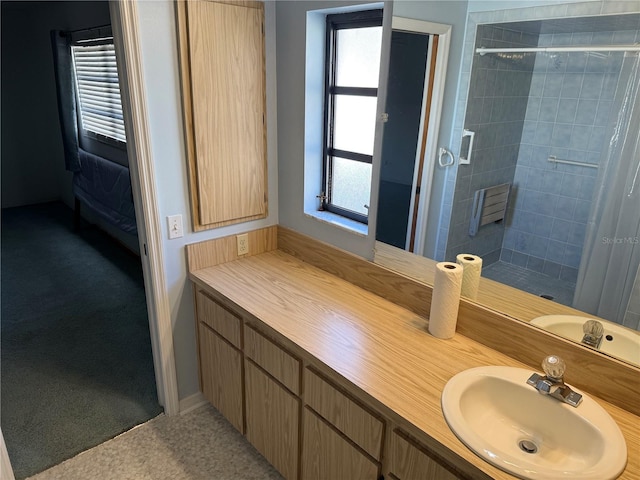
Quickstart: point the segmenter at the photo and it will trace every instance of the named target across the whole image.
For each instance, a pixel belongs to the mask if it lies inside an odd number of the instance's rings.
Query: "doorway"
[[[393,16],[386,105],[386,118],[381,159],[376,231],[376,240],[416,253],[424,252],[427,226],[426,218],[431,192],[431,187],[435,165],[440,116],[445,83],[449,44],[450,26]]]
[[[158,404],[141,261],[140,257],[124,248],[120,242],[136,246],[137,238],[115,240],[84,221],[77,233],[72,228],[70,177],[59,156],[60,141],[49,35],[51,29],[74,30],[109,22],[109,2],[2,2],[2,151],[2,275],[2,356],[3,381],[2,410],[2,430],[17,478],[22,478],[61,461],[156,415],[162,410]],[[98,434],[79,446],[70,446],[61,454],[49,455],[56,441],[88,439],[93,432]],[[26,445],[11,433],[17,421],[17,431],[29,432]],[[18,387],[12,391],[10,380],[13,376]],[[59,351],[50,350],[53,344],[63,345]]]

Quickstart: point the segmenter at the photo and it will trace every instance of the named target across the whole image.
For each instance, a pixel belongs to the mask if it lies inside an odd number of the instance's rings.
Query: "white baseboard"
[[[12,468],[8,454],[3,436],[0,429],[0,480],[15,480],[14,474]]]
[[[180,415],[186,414],[199,407],[207,403],[207,401],[201,392],[198,392],[179,401],[179,407]]]

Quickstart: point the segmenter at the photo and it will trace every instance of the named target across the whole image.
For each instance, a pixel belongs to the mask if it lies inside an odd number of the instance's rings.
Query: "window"
[[[325,80],[325,114],[323,184],[324,197],[321,204],[324,209],[366,224],[368,217],[368,206],[370,197],[372,161],[376,120],[377,97],[382,35],[382,10],[327,15],[327,32]]]
[[[81,41],[72,46],[72,55],[74,67],[78,105],[79,126],[86,134],[109,143],[126,143],[115,51],[112,39],[100,39],[93,41]]]

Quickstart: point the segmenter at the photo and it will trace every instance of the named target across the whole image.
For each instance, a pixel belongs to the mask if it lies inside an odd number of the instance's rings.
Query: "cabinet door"
[[[247,325],[244,331],[245,337],[245,354],[264,370],[293,393],[299,396],[300,392],[300,361],[288,353],[282,348],[248,325]]]
[[[241,319],[205,294],[204,292],[199,290],[196,295],[197,303],[197,316],[199,321],[205,323],[234,346],[239,349],[241,348]]]
[[[263,2],[177,1],[180,36],[180,52],[186,141],[189,160],[190,188],[194,229],[198,230],[265,217],[267,213],[266,122],[265,72],[263,20],[264,10]]]
[[[447,467],[435,460],[435,457],[428,455],[424,449],[415,445],[402,436],[393,431],[391,442],[391,450],[389,454],[389,462],[391,474],[390,477],[400,480],[459,480],[466,477],[456,475]]]
[[[243,423],[242,365],[242,354],[206,326],[200,322],[199,327],[200,358],[202,391],[206,399],[214,405],[239,432],[244,432]]]
[[[306,407],[303,414],[304,420],[303,453],[302,458],[302,480],[332,479],[339,480],[377,480],[379,472],[379,466],[366,456],[329,426],[313,412]]]
[[[338,391],[335,387],[307,368],[305,374],[305,402],[318,414],[355,443],[378,462],[381,457],[381,450],[384,427],[383,422],[342,392]]]
[[[300,407],[300,400],[289,392],[266,374],[249,360],[245,360],[246,408],[246,437],[263,456],[286,478],[292,480],[297,478],[299,452],[298,448]]]

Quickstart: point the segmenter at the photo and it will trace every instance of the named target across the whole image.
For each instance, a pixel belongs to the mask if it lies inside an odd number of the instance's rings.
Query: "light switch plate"
[[[182,215],[181,214],[169,216],[167,218],[168,223],[169,239],[173,239],[183,237],[184,233],[183,230]]]

